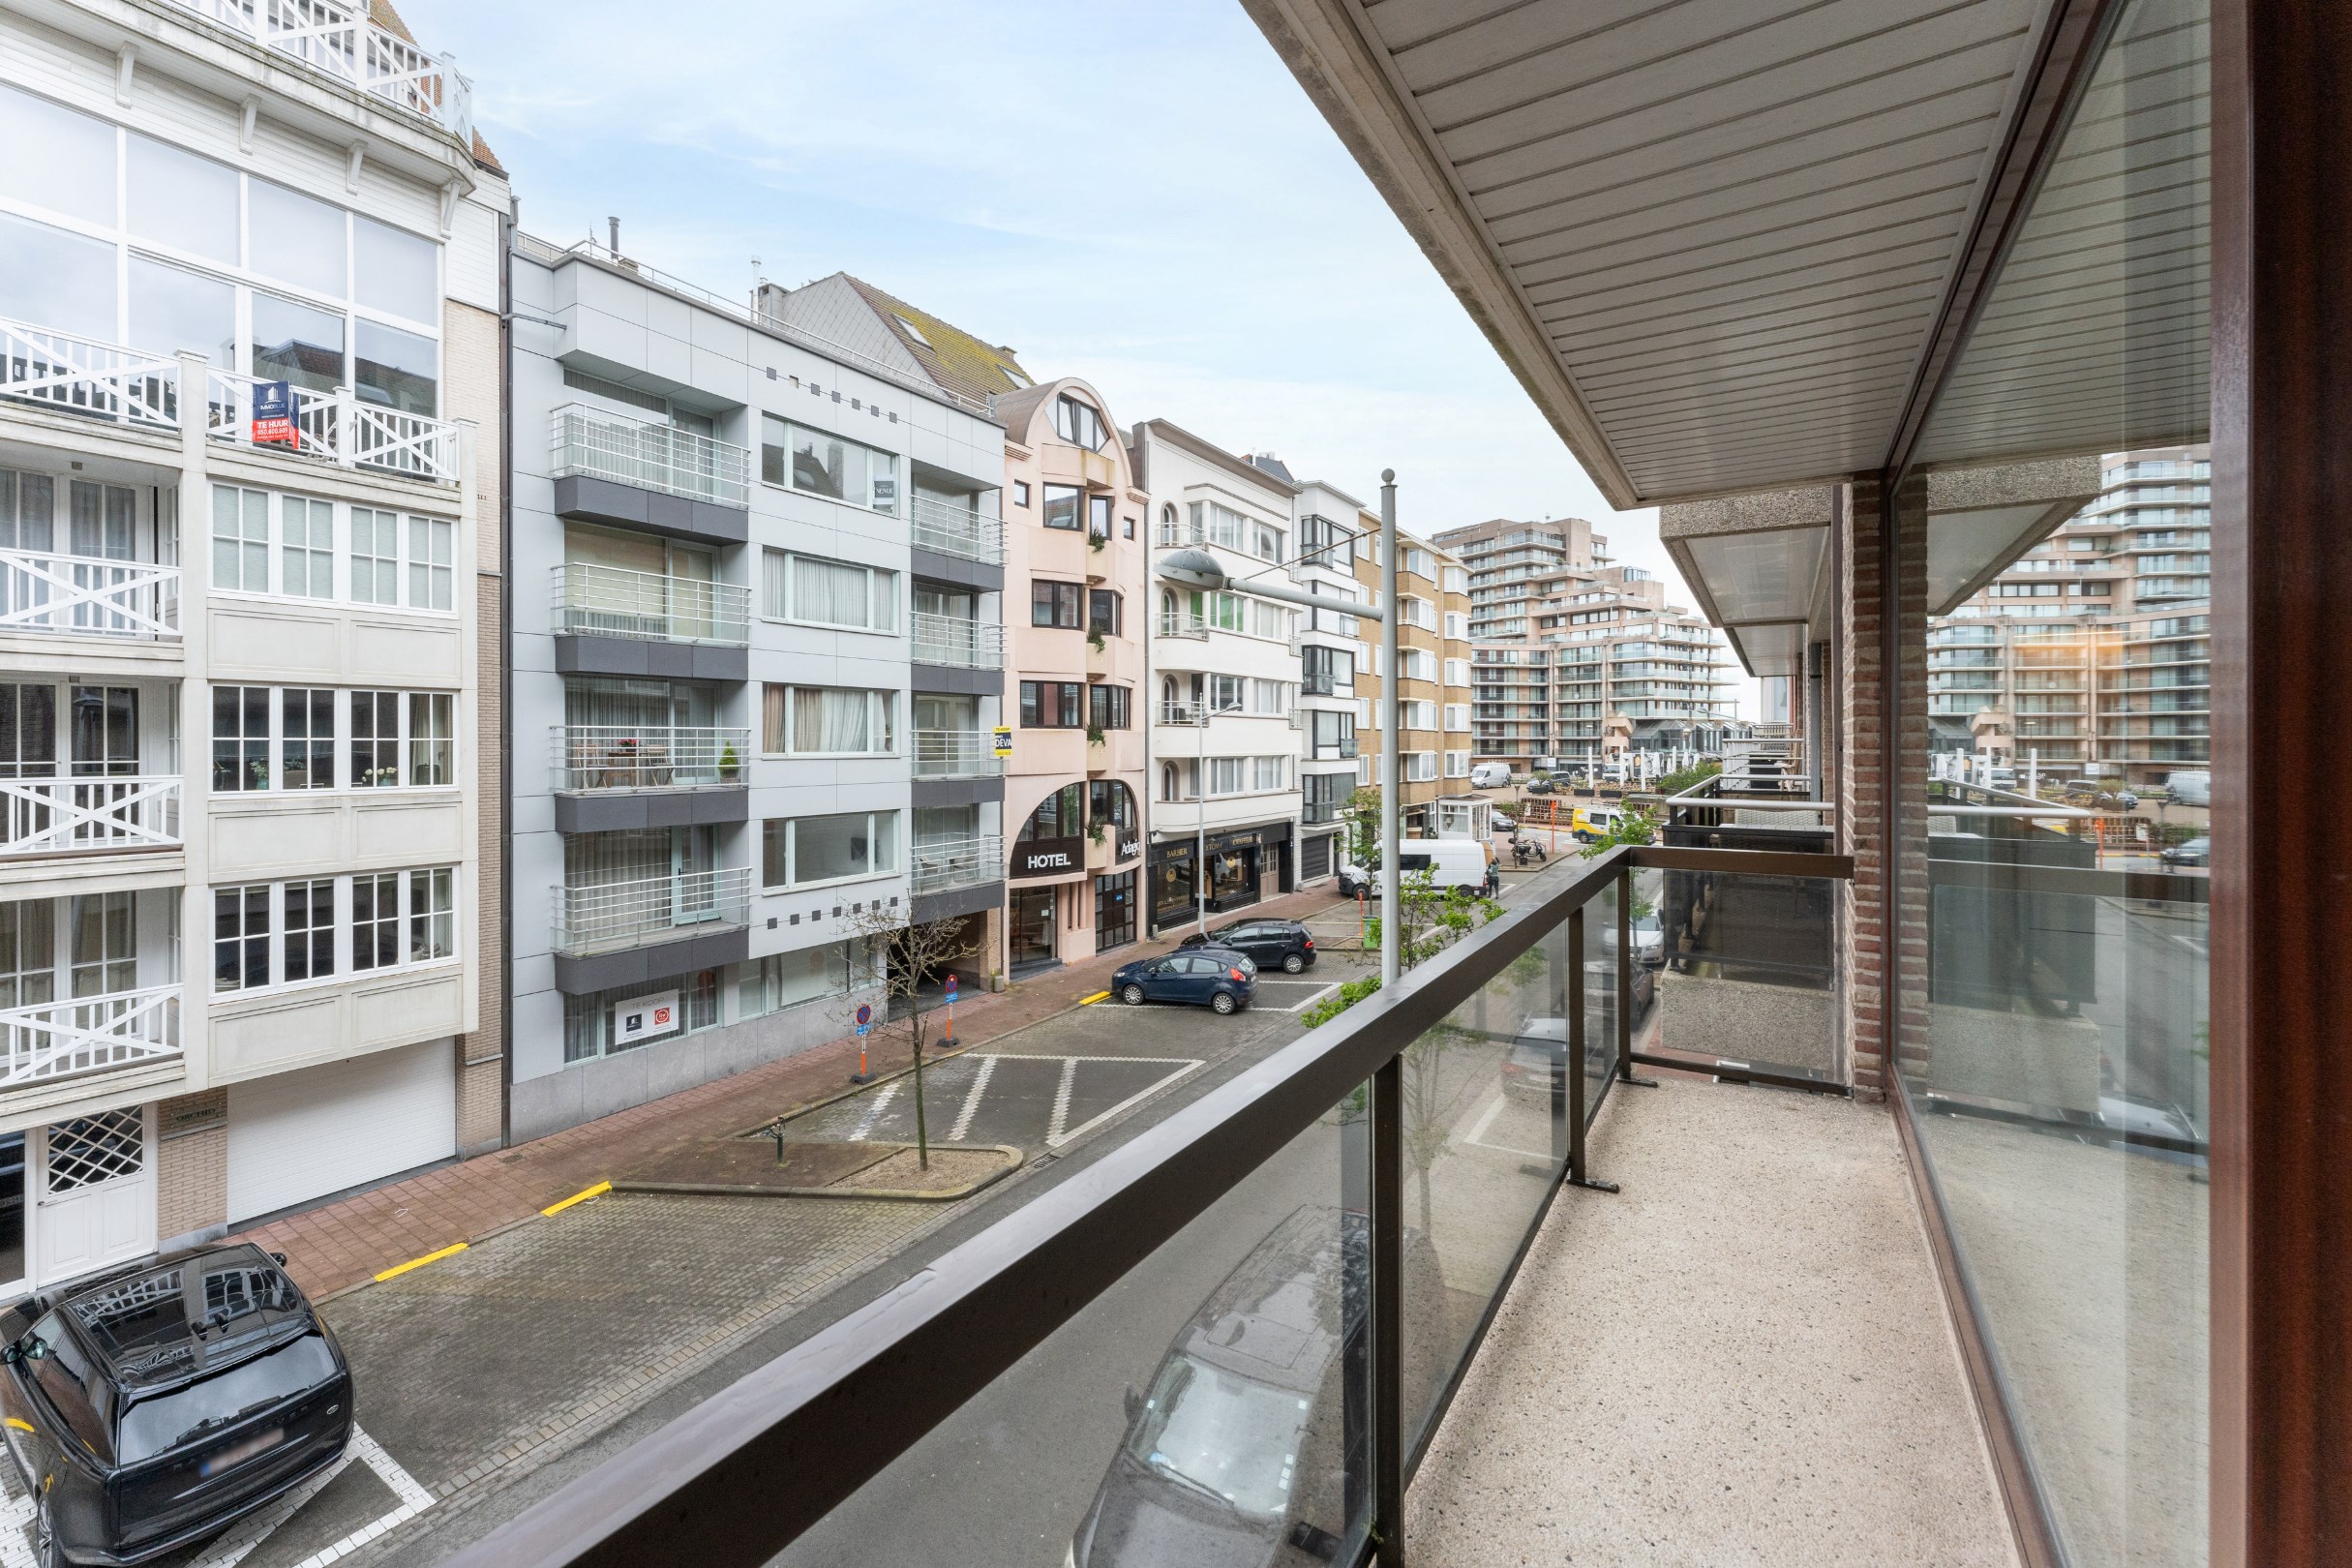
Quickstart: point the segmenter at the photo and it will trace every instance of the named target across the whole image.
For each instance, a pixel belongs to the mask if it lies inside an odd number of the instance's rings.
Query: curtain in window
[[[792,618],[837,625],[864,626],[870,622],[869,576],[865,569],[799,556],[793,559],[792,582],[793,596]]]
[[[865,691],[801,687],[793,689],[793,751],[808,753],[866,752],[880,749],[874,742],[871,694]]]

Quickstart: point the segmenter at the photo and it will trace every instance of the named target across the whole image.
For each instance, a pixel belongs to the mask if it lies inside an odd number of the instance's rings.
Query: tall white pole
[[[1381,852],[1381,978],[1383,988],[1393,988],[1400,975],[1400,832],[1399,630],[1398,592],[1399,554],[1394,469],[1383,469],[1381,493],[1381,610],[1382,629],[1380,722],[1382,744],[1379,770]]]
[[[1196,730],[1196,837],[1194,870],[1197,931],[1205,939],[1207,934],[1206,920],[1209,868],[1205,854],[1205,819],[1207,793],[1205,763],[1206,731],[1208,726],[1208,694],[1213,682],[1210,677],[1203,675],[1201,695],[1193,706],[1193,717]]]

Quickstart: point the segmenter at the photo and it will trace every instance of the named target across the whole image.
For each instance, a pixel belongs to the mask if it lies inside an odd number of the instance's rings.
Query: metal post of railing
[[[1616,1040],[1617,1079],[1623,1083],[1648,1087],[1658,1087],[1658,1080],[1639,1077],[1634,1073],[1631,1040],[1634,1000],[1632,981],[1633,959],[1631,940],[1632,924],[1631,909],[1634,882],[1631,866],[1620,872],[1617,887],[1617,977]],[[1659,1005],[1657,991],[1653,988],[1652,1007]],[[1663,917],[1659,924],[1663,941]]]
[[[1585,908],[1581,904],[1568,917],[1568,945],[1570,950],[1569,993],[1567,1007],[1568,1037],[1569,1162],[1566,1180],[1569,1185],[1614,1193],[1618,1185],[1592,1179],[1587,1175],[1586,1123],[1586,1090],[1587,1055],[1584,945]]]
[[[1403,1568],[1404,1441],[1402,1428],[1402,1059],[1393,1055],[1375,1070],[1372,1082],[1372,1257],[1373,1510],[1370,1527],[1379,1568]]]

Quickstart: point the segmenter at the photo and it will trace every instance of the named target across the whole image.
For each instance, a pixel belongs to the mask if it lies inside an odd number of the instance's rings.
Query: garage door
[[[444,1039],[239,1084],[227,1089],[227,1216],[232,1224],[455,1155],[456,1066],[453,1045]]]
[[[1309,882],[1330,875],[1332,871],[1331,855],[1334,838],[1330,835],[1323,835],[1303,840],[1300,878],[1301,882]]]

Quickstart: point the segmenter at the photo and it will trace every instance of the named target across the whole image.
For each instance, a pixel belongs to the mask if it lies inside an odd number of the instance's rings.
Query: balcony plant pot
[[[730,744],[723,749],[719,762],[719,773],[723,782],[732,784],[738,781],[739,774],[739,758],[734,746]]]
[[[1097,652],[1102,651],[1106,645],[1103,633],[1099,630],[1090,630],[1088,640],[1090,648]]]
[[[1089,547],[1091,551],[1100,552],[1106,548],[1108,540],[1106,535],[1089,533]]]
[[[1090,726],[1087,731],[1087,739],[1089,746],[1101,746],[1105,744],[1105,733],[1102,728]]]

